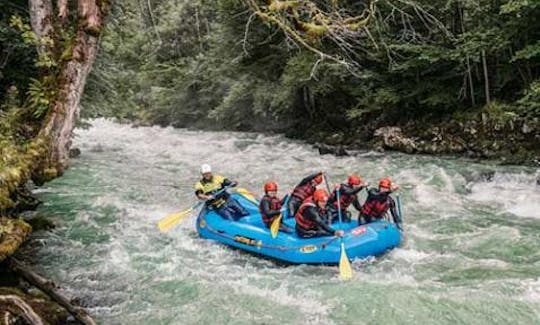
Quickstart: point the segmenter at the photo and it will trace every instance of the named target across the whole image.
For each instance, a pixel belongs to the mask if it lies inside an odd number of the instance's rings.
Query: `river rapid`
[[[100,324],[540,324],[540,185],[535,184],[540,172],[535,168],[503,166],[461,159],[368,152],[349,157],[322,156],[309,145],[282,137],[251,133],[209,132],[157,127],[138,127],[97,119],[89,121],[90,127],[76,130],[74,145],[82,150],[65,175],[34,191],[43,202],[36,213],[49,217],[57,226],[54,230],[36,232],[22,253],[23,259],[35,265],[38,271],[62,284],[68,294],[78,297]],[[349,173],[357,173],[374,186],[381,176],[390,176],[401,188],[406,239],[403,246],[380,258],[353,261],[354,279],[345,283],[339,280],[337,266],[286,266],[198,238],[192,216],[166,235],[157,231],[156,222],[171,212],[185,209],[195,204],[193,185],[199,177],[198,168],[201,163],[210,163],[215,171],[260,195],[264,181],[271,179],[278,181],[282,193],[289,190],[305,175],[320,170],[327,172],[331,183],[343,182]]]

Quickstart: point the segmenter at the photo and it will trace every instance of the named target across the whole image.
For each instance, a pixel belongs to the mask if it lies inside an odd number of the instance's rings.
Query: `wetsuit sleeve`
[[[358,197],[355,197],[354,202],[353,200],[352,204],[357,211],[361,211],[361,205],[358,199]]]
[[[301,180],[299,184],[296,186],[300,186],[305,184],[309,182],[322,173],[319,172],[308,176]]]
[[[202,184],[200,183],[202,182],[197,182],[194,186],[195,190],[195,194],[196,196],[200,194],[203,194],[204,193]]]
[[[315,207],[308,207],[306,210],[307,215],[311,220],[315,221],[319,229],[321,229],[327,232],[328,234],[333,235],[336,231],[327,225],[325,220],[320,216]]]
[[[224,187],[235,187],[237,184],[237,182],[232,181],[227,178],[225,178],[222,183],[221,185],[222,189]]]
[[[360,211],[361,207],[361,206],[358,200],[357,195],[364,187],[354,188],[350,186],[344,186],[342,185],[340,189],[340,194],[343,195],[343,194],[348,195],[354,195],[355,197],[354,201],[352,203],[356,210]]]
[[[356,189],[352,187],[348,186],[341,186],[340,189],[340,195],[344,195],[342,194],[349,195],[354,195],[358,193],[362,188],[358,188]]]
[[[401,222],[400,216],[399,215],[396,210],[396,204],[394,200],[391,196],[388,196],[389,206],[390,211],[393,219],[396,224],[400,224]]]
[[[262,199],[261,202],[261,213],[269,217],[273,217],[278,215],[282,212],[281,211],[277,210],[271,210],[270,207],[270,201],[267,199]]]
[[[337,195],[336,190],[333,190],[328,200],[328,205],[329,205],[333,204],[336,200],[337,199]]]
[[[375,193],[376,193],[377,189],[373,188],[369,188],[371,189],[367,189],[367,193],[366,202],[365,200],[364,204],[370,200]]]

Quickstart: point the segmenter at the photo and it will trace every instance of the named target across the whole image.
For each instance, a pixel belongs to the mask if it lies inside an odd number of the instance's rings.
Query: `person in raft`
[[[215,210],[219,215],[228,220],[237,220],[240,218],[249,214],[240,204],[237,200],[231,197],[224,189],[228,187],[234,187],[238,184],[220,175],[214,175],[212,172],[211,166],[207,164],[202,164],[200,170],[202,177],[195,185],[195,194],[199,200],[205,200],[208,207]]]
[[[289,218],[295,216],[296,212],[303,202],[303,201],[312,196],[316,189],[317,185],[321,184],[323,180],[323,172],[319,172],[308,176],[301,180],[301,181],[293,190],[288,204]]]
[[[326,190],[321,189],[317,189],[313,194],[302,203],[295,215],[296,225],[296,231],[299,237],[306,238],[336,235],[334,236],[342,237],[344,233],[343,230],[335,230],[326,224],[327,218],[326,216],[327,212],[326,208],[328,200],[328,194]]]
[[[286,197],[280,200],[277,196],[278,186],[274,181],[269,181],[264,184],[264,190],[265,194],[260,201],[259,208],[264,224],[269,228],[274,220],[278,218],[281,213],[281,209],[285,201]],[[294,231],[282,223],[280,223],[279,230],[284,232],[291,233]]]
[[[339,205],[341,209],[342,220],[345,222],[351,222],[351,215],[349,211],[347,211],[348,207],[352,204],[357,211],[361,212],[361,205],[358,199],[358,193],[368,185],[368,184],[363,183],[360,177],[356,175],[350,175],[348,178],[347,183],[340,184],[332,193],[328,201],[328,207],[330,220],[330,224],[339,220],[337,196],[337,191],[339,191],[340,200]]]
[[[361,209],[359,217],[359,224],[371,223],[374,219],[377,220],[383,219],[389,209],[395,224],[402,231],[402,222],[400,217],[396,210],[396,204],[394,200],[390,195],[393,192],[400,188],[399,186],[392,184],[391,178],[384,178],[379,181],[379,185],[378,189],[372,188],[368,190],[368,196]]]

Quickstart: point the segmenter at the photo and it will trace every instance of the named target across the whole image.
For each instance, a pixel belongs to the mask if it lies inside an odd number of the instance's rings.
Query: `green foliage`
[[[37,76],[37,70],[33,63],[37,55],[36,48],[32,42],[28,42],[22,38],[20,28],[27,28],[28,24],[28,19],[24,18],[27,12],[24,11],[27,1],[21,0],[0,2],[0,105],[5,104],[1,101],[7,93],[9,89],[16,92],[18,100],[21,100],[25,93],[28,85],[29,78]],[[26,33],[26,37],[31,37],[34,33]]]
[[[540,78],[539,44],[540,28],[540,7],[536,1],[521,0],[493,2],[435,1],[419,0],[411,4],[422,6],[430,16],[420,15],[418,10],[401,2],[378,2],[379,15],[386,19],[368,26],[373,40],[367,37],[352,45],[359,49],[352,58],[361,68],[353,74],[342,65],[324,60],[303,48],[295,47],[276,26],[250,16],[242,1],[234,0],[207,1],[160,0],[151,2],[152,8],[131,0],[116,5],[113,23],[109,25],[103,40],[102,52],[90,81],[90,88],[83,102],[85,116],[105,115],[167,125],[253,130],[286,130],[307,134],[313,129],[349,132],[368,131],[378,126],[422,119],[438,119],[460,112],[496,112],[497,117],[538,116],[537,84],[530,81]],[[323,37],[316,45],[324,52],[339,53],[340,48]],[[364,6],[352,2],[342,4],[348,11],[360,13]],[[487,102],[484,74],[488,77],[490,98],[493,103],[482,110]],[[404,14],[396,15],[397,5]]]
[[[540,116],[540,80],[535,80],[537,81],[532,82],[528,89],[526,89],[523,96],[517,101],[518,107],[524,115],[533,117],[533,116],[537,117]]]
[[[50,104],[50,99],[55,97],[53,93],[41,80],[35,79],[31,79],[30,85],[28,89],[28,96],[27,98],[28,102],[27,106],[33,111],[33,117],[39,118],[43,116],[47,111]]]
[[[524,48],[516,52],[516,53],[512,59],[512,62],[518,60],[540,59],[540,41],[537,41],[536,43],[525,46]]]

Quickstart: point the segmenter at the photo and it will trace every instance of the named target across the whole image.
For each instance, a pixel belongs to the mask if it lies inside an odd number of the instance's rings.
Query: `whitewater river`
[[[353,157],[320,156],[311,146],[280,137],[256,134],[204,132],[154,127],[133,127],[104,120],[93,120],[89,129],[77,129],[74,143],[82,152],[64,176],[35,191],[43,202],[37,213],[50,217],[57,226],[54,230],[37,232],[23,253],[24,260],[35,264],[38,271],[62,284],[69,295],[77,296],[101,324],[481,324],[540,324],[540,186],[536,184],[540,170],[522,167],[503,167],[463,160],[393,154],[364,153]],[[192,217],[168,234],[160,234],[155,223],[169,213],[187,208],[195,203],[192,185],[199,178],[198,167],[203,162],[210,163],[217,172],[260,194],[262,185],[268,179],[276,179],[283,190],[288,190],[306,174],[320,170],[327,171],[331,182],[342,181],[353,171],[374,185],[381,176],[390,176],[400,185],[407,240],[403,246],[380,258],[353,262],[354,278],[348,282],[340,282],[336,266],[284,266],[198,238]]]

